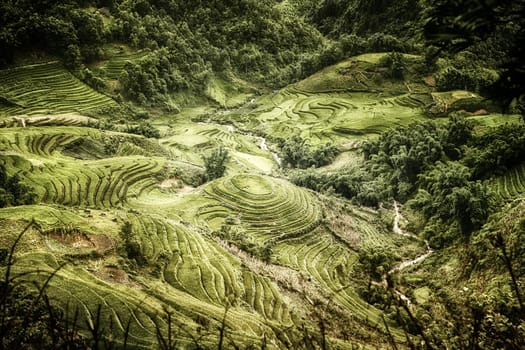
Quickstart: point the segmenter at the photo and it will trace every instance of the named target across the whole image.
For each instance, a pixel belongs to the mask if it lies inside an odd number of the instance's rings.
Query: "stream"
[[[422,261],[434,252],[430,247],[427,241],[425,239],[426,247],[426,252],[423,254],[418,256],[412,260],[404,261],[394,268],[388,271],[383,277],[381,283],[385,286],[387,286],[387,277],[392,274],[414,265]],[[403,217],[399,211],[399,206],[397,202],[398,201],[394,201],[394,211],[395,213],[393,227],[393,232],[400,235],[407,236],[415,238],[419,240],[419,237],[414,234],[411,234],[403,231],[399,226],[399,220]],[[404,294],[397,290],[394,290],[396,294],[402,300],[407,303],[408,306],[412,305],[411,300]]]
[[[211,122],[198,122],[198,124],[207,125],[211,125],[221,127],[225,127],[229,133],[236,133],[242,135],[249,136],[257,139],[259,144],[259,148],[264,151],[271,153],[272,157],[279,167],[281,167],[282,163],[281,159],[277,153],[273,151],[268,147],[266,138],[259,136],[247,131],[240,131],[236,129],[234,125],[228,124],[222,124]]]
[[[274,152],[269,149],[267,145],[266,140],[264,137],[259,137],[261,136],[257,137],[259,141],[259,146],[263,151],[267,151],[271,153],[276,163],[280,166],[281,166],[281,160],[277,153]]]

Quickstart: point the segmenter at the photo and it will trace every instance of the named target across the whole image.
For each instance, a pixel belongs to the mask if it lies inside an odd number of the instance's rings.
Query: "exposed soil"
[[[174,190],[178,193],[183,193],[181,194],[192,192],[195,188],[191,186],[186,185],[183,181],[177,178],[171,178],[163,181],[160,185],[161,188],[169,189],[173,189]]]
[[[47,236],[67,246],[75,248],[94,248],[99,255],[104,255],[111,251],[115,248],[115,241],[107,235],[96,235],[88,234],[80,232],[64,233],[58,232],[50,232]]]
[[[98,278],[107,282],[114,284],[121,284],[135,288],[141,289],[144,288],[142,285],[130,279],[129,275],[123,270],[116,267],[105,266],[92,273]]]

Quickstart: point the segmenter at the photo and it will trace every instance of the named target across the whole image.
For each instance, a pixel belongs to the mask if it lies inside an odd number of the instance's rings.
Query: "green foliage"
[[[65,57],[68,67],[78,68],[80,55],[85,60],[89,61],[99,57],[99,48],[107,35],[100,14],[91,12],[88,8],[79,8],[77,1],[70,0],[57,3],[44,1],[36,3],[30,1],[4,2],[0,3],[0,28],[2,28],[2,35],[0,35],[0,48],[3,53],[0,65],[10,64],[17,49],[24,49],[28,48],[44,50],[53,54],[58,54]]]
[[[373,176],[386,179],[387,183],[391,189],[391,195],[405,201],[415,188],[418,175],[427,169],[428,166],[441,159],[443,152],[443,148],[441,143],[442,131],[437,124],[430,122],[414,124],[406,128],[398,128],[389,130],[383,133],[377,141],[371,141],[364,144],[363,148],[364,157],[368,162],[368,166]]]
[[[147,121],[143,121],[145,122],[140,122],[139,124],[135,124],[127,125],[126,128],[126,132],[133,134],[142,135],[148,138],[159,138],[160,136],[160,131]]]
[[[270,240],[264,243],[257,242],[253,237],[240,227],[235,225],[231,225],[231,222],[227,219],[224,225],[221,226],[220,230],[213,233],[223,240],[234,244],[241,249],[253,256],[258,258],[267,263],[271,263],[272,252],[273,254],[272,247],[275,244]]]
[[[125,65],[123,70],[119,79],[122,85],[124,95],[142,105],[146,105],[149,103],[158,103],[165,100],[165,96],[169,91],[173,91],[187,89],[189,86],[187,81],[175,67],[172,62],[175,58],[166,48],[162,48],[151,53],[142,58],[137,62],[128,61]],[[199,77],[196,71],[194,77]]]
[[[519,161],[523,156],[524,126],[501,126],[478,136],[473,135],[473,124],[463,118],[452,117],[446,124],[438,124],[434,122],[416,123],[409,126],[392,129],[385,132],[376,140],[365,142],[362,148],[365,162],[361,167],[329,174],[317,173],[313,171],[296,171],[291,174],[290,180],[296,184],[320,191],[337,193],[365,205],[378,206],[380,202],[394,198],[403,202],[409,200],[410,205],[420,213],[427,223],[426,233],[434,247],[449,244],[460,236],[469,237],[473,231],[479,230],[486,221],[494,203],[492,192],[479,180]]]
[[[413,38],[418,25],[419,19],[418,13],[421,13],[424,7],[424,3],[414,0],[404,0],[393,3],[377,0],[370,1],[362,0],[323,0],[315,2],[310,9],[309,15],[311,19],[320,29],[324,34],[328,34],[336,37],[344,33],[365,36],[374,35],[374,33],[385,32],[400,37]]]
[[[456,266],[463,271],[447,278],[438,273],[432,276],[430,271],[428,284],[436,286],[435,297],[426,310],[420,309],[416,316],[418,325],[432,335],[432,345],[437,348],[445,347],[462,349],[474,345],[480,349],[521,349],[525,344],[525,335],[522,330],[524,325],[523,284],[525,270],[523,264],[524,245],[524,200],[518,200],[504,207],[499,213],[492,215],[485,226],[473,236],[466,246],[453,248],[447,253],[443,254],[442,261],[459,260]],[[479,280],[485,280],[484,284],[479,284]]]
[[[366,205],[375,206],[378,202],[378,197],[376,196],[375,201],[372,197],[375,195],[369,191],[367,195],[363,189],[363,184],[368,178],[361,169],[353,169],[351,172],[345,173],[340,172],[328,174],[318,172],[313,169],[308,169],[304,170],[290,172],[290,181],[299,186],[309,188],[319,192],[336,193],[348,198],[358,198],[359,201]]]
[[[84,82],[95,90],[100,92],[104,90],[106,88],[106,84],[104,80],[101,78],[93,74],[93,73],[90,69],[86,68],[82,71],[82,79]]]
[[[367,47],[369,52],[404,52],[410,51],[407,48],[405,43],[392,35],[379,32],[371,35],[367,40]]]
[[[64,53],[63,61],[65,67],[71,70],[76,70],[81,67],[82,63],[82,56],[79,48],[78,45],[73,44],[69,44],[66,49]]]
[[[375,233],[372,211],[356,209],[357,215],[332,219],[311,193],[291,186],[285,180],[242,174],[215,181],[187,197],[159,191],[159,181],[165,160],[145,158],[162,148],[156,140],[130,141],[132,136],[103,137],[95,142],[60,131],[51,136],[25,127],[2,143],[7,160],[0,170],[0,204],[19,205],[33,196],[17,175],[8,177],[5,170],[19,169],[24,181],[33,181],[45,202],[76,206],[98,207],[88,221],[118,228],[101,214],[119,217],[127,210],[127,220],[120,229],[123,244],[120,253],[130,260],[115,256],[85,256],[86,261],[71,270],[84,276],[56,283],[59,297],[63,289],[88,310],[87,330],[93,334],[92,349],[102,345],[100,317],[109,314],[110,329],[117,322],[120,334],[129,313],[137,346],[145,347],[157,330],[159,347],[189,346],[192,337],[196,347],[207,336],[197,324],[216,327],[227,295],[235,295],[245,306],[225,311],[220,330],[220,349],[225,330],[234,332],[230,346],[242,337],[252,348],[262,333],[277,347],[298,347],[290,329],[301,323],[308,342],[305,347],[325,347],[325,320],[319,320],[323,342],[313,341],[309,311],[326,302],[326,314],[340,316],[348,309],[363,329],[347,325],[363,346],[382,346],[381,332],[369,325],[379,323],[382,313],[354,296],[356,287],[347,281],[354,271],[380,281],[398,258],[392,245],[383,244],[389,235]],[[12,63],[15,53],[29,48],[61,55],[68,69],[77,70],[86,83],[98,90],[106,89],[103,72],[82,67],[83,62],[105,57],[104,44],[117,41],[140,50],[110,76],[124,97],[146,107],[163,107],[165,111],[178,111],[179,96],[200,91],[220,72],[224,80],[235,75],[279,86],[350,56],[367,51],[405,52],[414,48],[404,39],[414,33],[416,18],[427,2],[408,0],[390,4],[383,1],[341,0],[311,1],[216,1],[147,0],[69,1],[22,1],[0,3],[0,64]],[[523,343],[523,306],[512,297],[521,298],[523,281],[523,220],[507,225],[500,221],[478,234],[492,207],[490,192],[479,180],[502,172],[525,158],[523,128],[517,126],[474,132],[471,122],[455,117],[445,124],[423,123],[388,130],[377,139],[364,143],[364,165],[347,166],[341,171],[311,169],[331,162],[339,150],[325,140],[336,143],[379,133],[394,124],[403,125],[407,119],[396,109],[397,118],[374,116],[375,126],[353,110],[373,109],[380,103],[421,103],[414,95],[355,103],[346,94],[311,97],[298,86],[268,97],[276,108],[263,117],[275,130],[241,109],[235,114],[268,135],[287,138],[279,142],[285,166],[303,169],[290,172],[292,182],[317,190],[342,195],[364,205],[377,206],[394,198],[408,203],[424,217],[426,237],[432,246],[448,245],[460,237],[479,239],[488,256],[479,253],[477,261],[499,261],[508,267],[502,288],[493,287],[484,295],[473,295],[466,306],[451,305],[452,324],[430,324],[424,331],[435,329],[436,347],[519,348]],[[10,306],[6,326],[2,323],[0,348],[75,347],[61,342],[59,330],[48,320],[59,320],[61,316],[38,306],[32,292],[14,288]],[[438,88],[466,87],[477,90],[488,90],[496,80],[492,70],[469,68],[470,57],[454,60],[438,79]],[[101,127],[159,138],[160,132],[147,121],[149,114],[128,110]],[[145,275],[125,277],[117,289],[102,280],[105,269],[121,263],[154,271],[155,280]],[[44,114],[25,103],[36,80],[28,80],[29,93],[7,83],[1,99],[18,111]],[[176,178],[199,186],[204,178],[198,157],[174,163]],[[204,158],[207,180],[223,177],[229,153],[222,146]],[[400,79],[413,73],[401,54],[392,53],[382,62],[390,79]],[[235,258],[211,240],[206,228],[211,226],[214,233],[268,264],[262,265],[254,259]],[[387,304],[392,300],[377,282],[365,295],[369,302]],[[29,76],[48,76],[43,63],[4,71],[2,77],[27,70]],[[498,54],[488,54],[496,44],[492,40],[471,50],[482,59],[484,49],[492,66],[499,66]],[[297,14],[304,14],[335,40],[326,40]],[[418,333],[419,320],[410,319],[409,311],[398,318],[410,323],[409,332]],[[301,103],[278,105],[287,93],[303,97]],[[165,308],[168,320],[154,318],[165,305],[173,306],[173,314]],[[0,265],[9,266],[7,248],[0,248]],[[93,310],[93,298],[99,298],[110,307]],[[275,280],[291,294],[285,303]],[[317,129],[293,124],[297,121],[318,125],[326,124]],[[301,287],[308,302],[295,304]],[[123,123],[123,115],[134,115],[135,125]],[[275,113],[283,114],[295,122],[282,123]],[[157,219],[160,211],[170,212],[170,220]],[[351,78],[344,67],[334,76]],[[405,337],[395,328],[394,344]],[[298,307],[297,313],[288,311],[288,300]],[[172,320],[183,334],[172,335]],[[512,210],[508,216],[523,217],[523,211]],[[381,243],[365,244],[371,235]],[[147,211],[155,212],[156,219],[147,219]],[[334,330],[330,337],[344,338]],[[145,213],[132,212],[129,204]],[[512,39],[520,29],[510,29]],[[166,126],[162,133],[176,132]],[[427,63],[436,63],[429,53]],[[107,157],[120,155],[118,162]],[[105,348],[116,347],[108,340]],[[180,209],[179,203],[193,203]],[[239,135],[223,132],[233,139]],[[9,289],[0,283],[0,292]]]
[[[143,255],[141,247],[140,240],[137,236],[133,231],[133,227],[131,221],[125,221],[122,226],[120,232],[121,236],[124,241],[124,247],[126,254],[128,258],[135,261],[139,266],[143,266],[147,263],[147,259]]]
[[[468,236],[472,231],[477,230],[485,223],[491,209],[492,197],[491,191],[479,181],[470,181],[470,172],[468,168],[456,162],[449,162],[445,163],[439,162],[431,169],[420,177],[420,189],[410,205],[422,213],[429,221],[438,220],[449,225],[456,224],[462,234]]]
[[[446,131],[443,137],[442,141],[443,149],[445,153],[450,159],[455,160],[463,156],[462,154],[461,147],[471,141],[473,136],[472,134],[475,124],[465,118],[461,118],[452,116],[449,120],[449,122],[446,127]]]
[[[525,72],[523,58],[525,31],[524,18],[525,3],[509,0],[497,1],[483,1],[471,0],[465,1],[451,0],[435,1],[427,12],[423,31],[428,44],[435,45],[448,54],[454,54],[467,50],[475,54],[475,60],[469,63],[472,68],[477,60],[483,67],[489,65],[501,72],[489,89],[491,95],[508,107],[513,100],[521,98],[525,93]],[[484,85],[487,78],[477,72],[466,70],[456,71],[452,70],[448,79],[452,82],[462,84]]]
[[[392,247],[386,246],[373,246],[371,245],[362,247],[359,251],[359,261],[362,267],[370,277],[379,282],[387,272],[392,269],[396,260],[396,255]]]
[[[205,173],[206,179],[209,181],[219,178],[223,176],[226,170],[226,163],[229,157],[229,153],[225,148],[221,146],[221,147],[214,149],[209,156],[204,156]]]
[[[0,349],[55,349],[59,348],[80,349],[90,349],[76,329],[69,329],[64,326],[65,320],[62,310],[52,305],[46,296],[40,298],[38,291],[32,290],[30,286],[14,283],[6,284],[3,280],[0,284]]]
[[[317,52],[322,45],[323,39],[318,31],[293,13],[281,12],[274,1],[255,2],[249,1],[203,2],[174,0],[154,2],[114,0],[107,8],[105,3],[86,1],[80,7],[77,1],[70,0],[57,3],[37,4],[27,1],[0,3],[0,50],[3,54],[0,60],[0,66],[11,64],[15,58],[15,52],[35,49],[63,57],[66,68],[77,71],[84,63],[106,58],[109,54],[106,44],[117,42],[127,44],[134,48],[151,50],[150,54],[137,62],[131,62],[123,69],[120,81],[124,95],[142,105],[165,105],[171,92],[186,90],[202,94],[209,73],[239,73],[253,80],[282,86],[302,76],[299,61]],[[334,50],[329,44],[318,64],[323,65],[335,62]]]
[[[312,151],[310,146],[306,140],[301,138],[300,136],[295,135],[291,138],[286,140],[280,139],[278,143],[281,151],[281,157],[282,161],[286,167],[305,169],[311,167],[319,167],[331,163],[338,153],[338,151],[336,147],[329,143]]]
[[[405,69],[406,63],[403,54],[396,52],[391,52],[385,56],[379,64],[388,68],[388,77],[394,79],[398,80],[402,80],[404,76]]]
[[[449,67],[439,73],[436,78],[436,88],[440,91],[461,90],[465,90],[479,92],[484,92],[497,81],[498,77],[493,71],[479,67],[472,67],[472,65],[468,68],[461,68]]]
[[[32,188],[20,182],[20,179],[18,175],[8,176],[6,168],[4,164],[0,163],[0,207],[13,206],[35,203],[37,197]]]
[[[465,151],[464,163],[468,166],[473,169],[473,178],[480,179],[487,178],[493,175],[501,174],[524,159],[525,159],[525,125],[503,125],[485,134],[473,138],[469,146]]]
[[[154,87],[162,91],[162,84],[156,84],[163,80],[178,87],[202,88],[208,72],[227,72],[233,70],[254,80],[262,80],[269,83],[286,82],[300,73],[295,66],[304,52],[314,53],[321,41],[320,33],[297,18],[285,15],[275,8],[273,1],[262,2],[234,1],[207,3],[173,0],[163,2],[149,3],[145,6],[138,6],[139,12],[134,2],[124,2],[114,9],[113,14],[117,20],[112,28],[112,35],[119,40],[126,42],[137,48],[148,48],[154,51],[166,49],[171,53],[168,59],[174,73],[170,76],[152,77],[155,73],[148,69],[139,72],[131,71],[131,76],[147,74]],[[132,93],[132,89],[125,77],[124,81],[128,91]],[[145,92],[137,90],[146,96],[152,86],[147,86]],[[158,71],[166,71],[165,66]]]

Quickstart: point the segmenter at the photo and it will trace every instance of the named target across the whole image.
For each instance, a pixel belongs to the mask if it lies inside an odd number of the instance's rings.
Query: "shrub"
[[[142,135],[148,138],[159,138],[160,134],[159,130],[154,127],[148,122],[147,121],[145,122],[140,122],[139,124],[133,125],[128,125],[126,129],[127,132],[133,134]]]
[[[0,207],[13,206],[35,203],[37,196],[34,192],[32,188],[21,183],[18,175],[9,176],[4,165],[0,163]]]
[[[460,89],[479,92],[484,91],[497,81],[498,77],[496,73],[490,70],[477,67],[471,68],[464,68],[448,67],[436,76],[436,88],[440,91],[447,91]]]
[[[403,79],[404,73],[406,69],[406,63],[403,54],[396,52],[392,52],[382,58],[379,64],[384,67],[388,68],[387,74],[389,78],[400,80]]]
[[[406,52],[406,45],[402,41],[395,37],[391,35],[382,33],[373,33],[367,40],[367,44],[369,51],[376,52],[393,51],[402,52]]]
[[[220,148],[214,149],[209,157],[204,156],[205,170],[205,176],[208,181],[222,177],[225,173],[226,167],[225,165],[228,159],[229,155],[227,150],[221,146]]]
[[[296,135],[291,138],[286,140],[280,139],[279,143],[281,150],[281,157],[284,165],[293,168],[299,168],[303,169],[311,167],[319,167],[331,163],[338,153],[338,149],[330,143],[329,143],[314,150],[313,151],[307,141]]]

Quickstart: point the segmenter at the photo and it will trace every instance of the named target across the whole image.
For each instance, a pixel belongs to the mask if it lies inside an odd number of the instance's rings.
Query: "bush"
[[[373,33],[367,40],[368,51],[375,52],[389,52],[393,51],[400,52],[406,52],[406,45],[402,41],[395,37],[391,35],[382,33]]]
[[[208,181],[222,177],[225,173],[226,167],[225,165],[227,161],[229,156],[228,152],[225,148],[221,147],[213,150],[209,157],[204,157],[205,169],[205,176]]]
[[[485,91],[498,80],[498,75],[494,72],[490,70],[478,67],[470,68],[464,68],[448,67],[436,76],[436,87],[438,91],[465,90],[479,92]]]
[[[390,78],[399,80],[403,79],[404,73],[406,69],[406,63],[403,54],[396,52],[392,52],[382,58],[379,64],[384,67],[388,68],[387,77]]]
[[[134,125],[128,125],[126,129],[126,132],[139,135],[142,135],[148,138],[159,138],[160,134],[159,130],[154,127],[148,122],[141,122],[141,123]]]
[[[6,169],[4,165],[0,163],[0,208],[2,207],[22,205],[35,203],[37,196],[34,192],[32,188],[21,183],[18,175],[9,176]]]
[[[139,240],[133,232],[133,228],[131,222],[127,221],[122,225],[120,232],[122,239],[123,237],[125,251],[128,259],[133,260],[140,266],[146,265],[147,261],[142,252],[141,245]]]
[[[310,146],[305,139],[303,139],[296,135],[291,138],[286,140],[280,139],[278,141],[281,151],[281,157],[285,166],[293,168],[299,168],[303,169],[311,167],[318,167],[326,165],[332,162],[335,157],[338,153],[338,149],[336,147],[329,143],[312,151]]]

